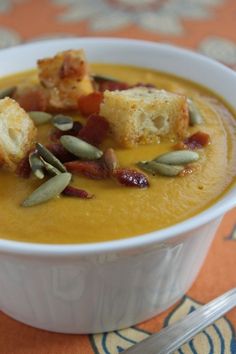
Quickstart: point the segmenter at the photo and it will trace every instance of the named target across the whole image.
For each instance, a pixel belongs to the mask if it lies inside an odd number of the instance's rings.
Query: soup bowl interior
[[[3,311],[13,317],[32,326],[57,332],[74,333],[93,333],[114,330],[130,326],[154,316],[167,308],[183,296],[192,284],[200,269],[224,213],[236,205],[236,190],[232,187],[221,199],[208,209],[190,219],[165,229],[134,237],[115,241],[77,245],[57,245],[35,244],[0,239],[0,286],[2,290],[0,294],[0,304]],[[85,48],[89,62],[98,62],[130,65],[148,68],[173,74],[194,81],[211,89],[226,100],[235,109],[236,74],[231,70],[216,62],[192,52],[167,45],[141,41],[117,39],[73,38],[33,43],[0,51],[0,75],[2,76],[33,68],[37,59],[50,56],[65,49]]]

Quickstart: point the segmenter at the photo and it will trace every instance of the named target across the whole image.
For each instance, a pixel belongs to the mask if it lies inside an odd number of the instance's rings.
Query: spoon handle
[[[123,352],[123,354],[169,354],[173,352],[186,342],[188,341],[195,335],[219,318],[231,309],[236,306],[236,288],[234,288],[205,305],[199,308],[178,321],[164,328],[159,332],[153,335]]]

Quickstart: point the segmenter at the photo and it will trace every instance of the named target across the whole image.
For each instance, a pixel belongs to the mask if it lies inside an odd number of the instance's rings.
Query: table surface
[[[169,43],[193,49],[222,62],[232,68],[236,70],[236,0],[230,0],[49,0],[0,0],[0,48],[11,46],[24,42],[34,41],[39,39],[75,36],[102,36],[146,39],[164,43]],[[200,274],[192,287],[182,300],[167,311],[148,321],[132,328],[105,334],[87,336],[55,334],[35,329],[17,322],[0,312],[0,354],[7,354],[55,354],[111,354],[120,353],[131,345],[158,331],[164,326],[177,320],[191,311],[231,288],[236,286],[236,209],[226,215],[216,236]],[[236,308],[198,335],[176,353],[183,354],[213,354],[236,353]]]

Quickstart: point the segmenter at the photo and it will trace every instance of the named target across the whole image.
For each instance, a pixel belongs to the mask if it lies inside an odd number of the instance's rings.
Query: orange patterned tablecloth
[[[0,0],[0,48],[15,45],[22,42],[34,41],[38,39],[71,36],[101,36],[137,38],[169,43],[193,49],[222,62],[236,70],[236,0],[230,0]],[[144,323],[126,330],[105,334],[88,336],[55,334],[31,328],[19,323],[0,313],[0,354],[112,354],[121,353],[124,349],[148,336],[151,332],[156,332],[164,326],[175,321],[186,314],[236,285],[236,209],[226,215],[211,248],[206,261],[196,281],[187,295],[183,297],[182,301],[164,313]],[[220,354],[236,353],[236,308],[209,327],[180,349],[177,353],[182,354]]]

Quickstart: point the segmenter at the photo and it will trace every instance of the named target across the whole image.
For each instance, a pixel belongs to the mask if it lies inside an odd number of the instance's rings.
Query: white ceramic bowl
[[[92,333],[108,331],[130,326],[154,316],[167,308],[183,296],[195,279],[203,262],[223,214],[236,205],[236,187],[223,196],[215,205],[194,217],[171,227],[146,235],[116,241],[92,244],[72,245],[56,245],[34,244],[0,240],[0,302],[1,310],[12,317],[27,324],[46,330],[69,333]],[[236,73],[222,65],[207,58],[185,50],[167,45],[141,41],[118,39],[77,39],[76,38],[33,43],[0,51],[0,75],[5,75],[34,67],[36,59],[49,56],[61,50],[73,48],[85,48],[89,61],[115,63],[135,65],[172,73],[207,86],[223,97],[236,109]]]

